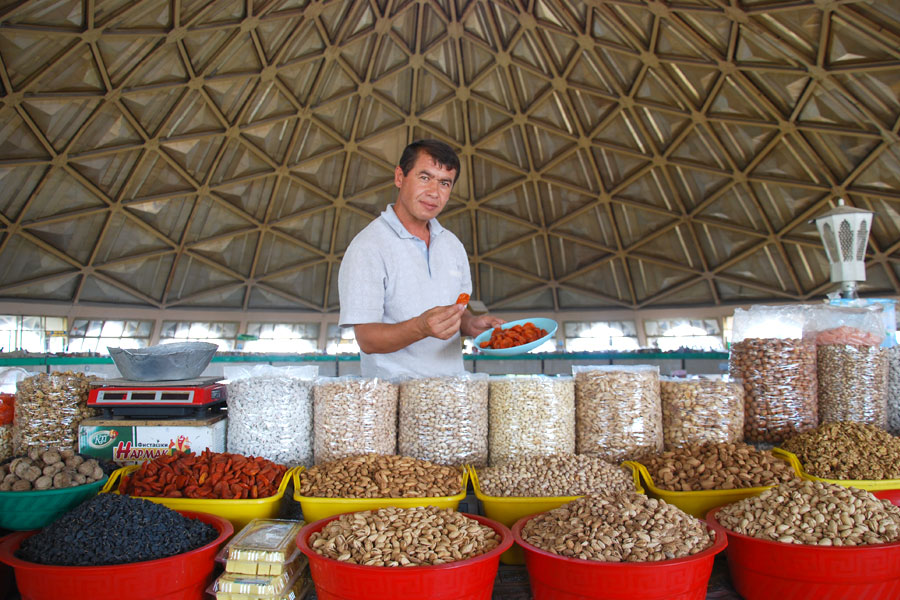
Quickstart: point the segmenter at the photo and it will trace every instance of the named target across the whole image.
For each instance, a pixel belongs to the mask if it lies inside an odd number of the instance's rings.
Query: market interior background
[[[249,0],[37,0],[0,2],[0,307],[6,351],[21,338],[40,334],[44,350],[75,351],[150,344],[175,338],[216,340],[222,350],[251,348],[270,335],[269,348],[332,352],[354,346],[337,328],[337,272],[348,241],[395,197],[391,173],[402,148],[414,138],[433,137],[447,141],[462,154],[462,175],[440,220],[462,240],[471,258],[475,299],[496,314],[552,316],[562,323],[557,350],[634,348],[656,343],[677,326],[719,349],[735,306],[759,302],[818,301],[834,288],[820,239],[810,220],[843,199],[874,213],[861,295],[900,295],[900,1],[685,1]]]

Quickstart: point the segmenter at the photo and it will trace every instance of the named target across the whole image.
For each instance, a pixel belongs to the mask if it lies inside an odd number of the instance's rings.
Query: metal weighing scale
[[[167,381],[139,381],[123,379],[112,379],[93,381],[87,405],[100,411],[104,417],[201,417],[220,410],[226,401],[226,386],[218,382],[221,377],[209,376],[187,380]]]

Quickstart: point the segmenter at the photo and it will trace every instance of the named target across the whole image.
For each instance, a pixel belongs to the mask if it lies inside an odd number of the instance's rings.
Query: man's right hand
[[[445,306],[438,306],[428,310],[423,313],[418,317],[419,325],[419,329],[422,337],[435,337],[444,340],[450,339],[460,330],[463,313],[466,307],[462,304],[454,304]]]

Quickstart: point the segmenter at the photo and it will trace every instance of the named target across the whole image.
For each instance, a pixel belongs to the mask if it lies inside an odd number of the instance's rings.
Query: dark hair
[[[433,139],[421,139],[410,143],[404,150],[399,161],[399,165],[404,175],[408,175],[415,163],[421,153],[426,153],[439,165],[448,170],[455,170],[454,183],[460,175],[460,161],[458,156],[451,146],[441,141]]]

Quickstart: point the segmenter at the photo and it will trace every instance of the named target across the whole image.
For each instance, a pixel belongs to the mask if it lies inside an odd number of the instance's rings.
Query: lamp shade
[[[865,281],[865,256],[873,212],[846,206],[842,198],[838,200],[838,207],[814,219],[824,245],[831,268],[831,281],[837,283],[851,281]]]

